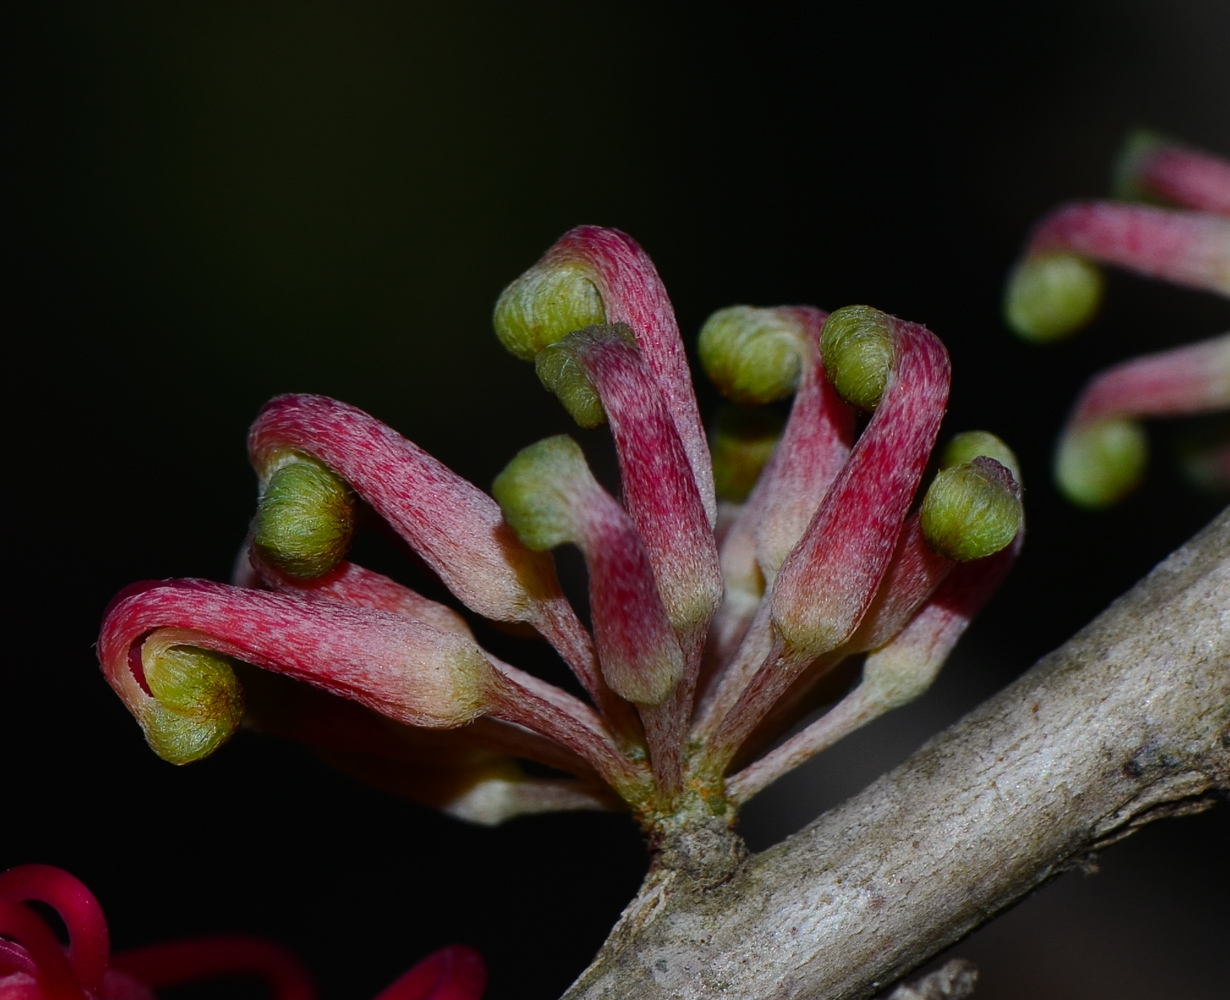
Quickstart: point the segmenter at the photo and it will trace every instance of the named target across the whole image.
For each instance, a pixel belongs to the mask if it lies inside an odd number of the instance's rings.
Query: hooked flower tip
[[[148,744],[162,759],[174,764],[186,764],[209,756],[232,736],[242,720],[243,710],[242,690],[227,656],[181,643],[182,635],[154,632],[142,645],[140,656],[145,681],[152,699],[143,703],[136,713]]]
[[[1088,324],[1096,314],[1102,299],[1104,281],[1100,268],[1084,258],[1068,252],[1030,254],[1014,268],[1008,279],[1004,306],[1006,323],[1022,338],[1038,342],[1045,342],[1064,338]]]
[[[577,353],[582,347],[587,337],[615,336],[636,347],[636,339],[631,329],[626,324],[615,324],[610,326],[594,325],[574,331],[539,352],[536,361],[536,371],[542,384],[557,397],[579,426],[586,429],[593,429],[605,423],[607,418],[599,395]]]
[[[1056,485],[1069,500],[1081,506],[1096,509],[1112,505],[1132,491],[1140,483],[1148,458],[1148,445],[1144,430],[1138,421],[1126,418],[1112,418],[1071,426],[1062,436],[1057,449],[1054,474]]]
[[[300,579],[311,579],[324,575],[340,563],[349,549],[355,526],[353,494],[343,480],[319,462],[295,455],[276,468],[267,479],[252,526],[252,542],[261,556],[288,576]]]
[[[895,360],[895,352],[889,316],[871,306],[855,305],[841,308],[830,314],[825,322],[821,336],[821,350],[826,377],[843,399],[864,410],[873,411],[879,404]]]
[[[759,405],[787,397],[795,391],[801,378],[808,344],[804,332],[781,310],[740,306],[734,306],[715,312],[707,319],[700,332],[697,346],[701,363],[709,377],[723,394],[740,404]]]
[[[559,435],[532,444],[517,454],[493,482],[492,493],[503,511],[505,518],[526,546],[537,551],[545,551],[575,539],[571,498],[567,494],[569,484],[588,479],[588,467],[579,446],[567,435]]]
[[[493,316],[493,322],[498,338],[506,349],[523,360],[533,360],[540,351],[575,330],[606,322],[606,314],[602,298],[588,268],[576,262],[552,260],[548,257],[536,264],[506,287],[498,299]]]
[[[920,527],[929,546],[941,555],[958,562],[966,562],[993,554],[1011,543],[1021,526],[1023,515],[1019,486],[1009,469],[994,459],[980,455],[969,462],[942,469],[936,476],[926,494],[920,512]]]

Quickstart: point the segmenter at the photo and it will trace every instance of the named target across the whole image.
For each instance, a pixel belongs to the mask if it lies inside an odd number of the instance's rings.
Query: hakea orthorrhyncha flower
[[[705,324],[698,349],[707,372],[743,409],[719,422],[713,467],[670,303],[650,259],[632,239],[614,230],[583,226],[567,234],[501,295],[493,316],[498,337],[513,354],[535,363],[539,377],[582,427],[609,425],[618,456],[622,490],[616,499],[595,480],[578,445],[565,435],[540,441],[513,458],[488,496],[367,413],[325,397],[288,394],[269,402],[251,429],[248,447],[262,487],[258,510],[233,586],[184,579],[136,585],[117,597],[105,617],[98,649],[104,672],[162,757],[182,763],[210,754],[246,718],[255,726],[313,745],[330,760],[367,781],[480,823],[551,809],[628,807],[650,831],[697,820],[733,821],[736,805],[833,740],[925,691],[962,631],[1011,565],[1023,537],[1019,475],[1008,447],[984,431],[956,436],[914,509],[946,404],[950,363],[932,332],[862,305],[827,313],[808,307],[722,309]],[[534,628],[572,669],[587,701],[543,682],[481,649],[463,616],[345,558],[360,497],[391,525],[471,613]],[[780,747],[762,752],[814,707],[819,682],[845,657],[866,654],[862,680],[838,705]],[[583,626],[559,587],[550,549],[575,544],[587,561],[591,627]],[[784,426],[747,409],[794,395]],[[517,761],[546,764],[563,776],[529,775]],[[871,414],[856,437],[858,411]]]
[[[1008,324],[1023,337],[1041,342],[1065,337],[1091,321],[1102,298],[1102,278],[1097,264],[1110,264],[1150,277],[1230,296],[1230,162],[1141,132],[1129,140],[1117,172],[1117,193],[1122,199],[1145,199],[1177,207],[1105,201],[1073,203],[1055,210],[1035,227],[1023,256],[1009,278],[1005,308]],[[1055,460],[1055,482],[1070,500],[1087,507],[1103,507],[1117,502],[1140,482],[1147,460],[1147,441],[1139,419],[1146,417],[1200,414],[1230,409],[1230,332],[1210,340],[1133,359],[1105,370],[1086,384],[1059,439]],[[1213,487],[1230,488],[1230,443],[1196,453],[1187,463],[1191,475]]]
[[[98,901],[80,881],[60,868],[32,863],[0,872],[0,1000],[156,1000],[156,990],[212,979],[255,978],[263,980],[275,1000],[316,1000],[317,994],[310,975],[295,956],[271,941],[253,937],[221,936],[183,940],[111,954],[107,924]],[[486,971],[481,955],[472,948],[456,945],[434,952],[377,995],[377,1000],[479,1000],[486,987]],[[29,902],[47,905],[58,915],[69,935],[65,948]]]

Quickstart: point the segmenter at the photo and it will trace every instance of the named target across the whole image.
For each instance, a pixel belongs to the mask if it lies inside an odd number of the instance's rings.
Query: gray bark
[[[1065,645],[852,799],[769,851],[748,858],[736,836],[719,827],[700,829],[665,849],[596,960],[567,993],[567,1000],[733,997],[863,998],[873,995],[1063,870],[1087,862],[1090,854],[1155,818],[1203,808],[1230,789],[1230,509]]]

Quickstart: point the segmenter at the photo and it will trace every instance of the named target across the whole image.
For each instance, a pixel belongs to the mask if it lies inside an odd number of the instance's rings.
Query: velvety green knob
[[[920,511],[920,524],[924,538],[933,550],[950,559],[963,562],[985,557],[1002,549],[1012,542],[1020,527],[1023,515],[1019,487],[1009,470],[994,459],[979,457],[970,462],[940,470],[928,490]]]
[[[523,360],[533,360],[541,350],[573,331],[606,322],[605,308],[600,294],[584,265],[553,261],[539,263],[512,282],[499,297],[493,315],[493,324],[498,337],[507,350]]]
[[[1148,460],[1148,445],[1144,430],[1138,421],[1125,418],[1113,418],[1070,428],[1064,433],[1057,450],[1054,473],[1056,484],[1068,499],[1081,506],[1095,509],[1112,505],[1132,491],[1142,478]]]
[[[160,649],[143,660],[146,683],[153,698],[139,716],[139,721],[151,748],[163,759],[176,764],[184,764],[209,756],[231,736],[240,724],[243,712],[242,693],[229,659],[222,655],[194,647],[178,645]]]
[[[1009,276],[1005,300],[1005,320],[1016,333],[1025,339],[1042,342],[1060,339],[1078,330],[1092,320],[1101,302],[1104,280],[1098,267],[1084,258],[1066,253],[1041,253],[1024,258]]]
[[[830,314],[824,325],[821,338],[821,352],[826,376],[842,398],[864,410],[872,411],[878,406],[895,360],[895,355],[890,316],[869,306],[856,305],[841,308]]]
[[[518,453],[495,479],[492,491],[508,522],[526,546],[537,551],[547,550],[574,540],[574,531],[571,484],[591,482],[592,478],[580,447],[569,437],[560,435],[537,442]]]
[[[318,577],[335,567],[346,555],[354,533],[354,498],[344,481],[322,465],[309,459],[295,457],[275,470],[266,484],[253,525],[253,543],[261,556],[289,576],[307,579]]]
[[[699,359],[709,377],[721,392],[739,404],[759,405],[789,396],[797,387],[803,370],[804,354],[807,350],[806,336],[797,322],[780,310],[740,306],[735,306],[714,312],[700,330],[698,342]]]

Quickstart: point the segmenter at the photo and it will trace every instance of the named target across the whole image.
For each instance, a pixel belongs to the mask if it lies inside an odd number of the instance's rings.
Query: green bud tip
[[[1126,201],[1157,200],[1141,183],[1141,166],[1148,157],[1161,147],[1172,145],[1159,134],[1147,129],[1136,129],[1127,136],[1112,171],[1111,187],[1113,198]]]
[[[318,462],[296,456],[275,470],[266,484],[253,525],[253,544],[264,558],[290,576],[303,579],[319,577],[337,565],[346,556],[354,531],[354,498],[344,481]]]
[[[570,437],[559,435],[533,444],[519,452],[493,482],[493,495],[503,511],[506,520],[527,547],[540,552],[574,540],[571,484],[583,483],[592,479],[581,448]]]
[[[711,443],[716,492],[723,499],[741,503],[750,494],[773,451],[783,430],[783,420],[778,414],[760,410],[748,410],[728,407],[719,412]]]
[[[712,314],[701,328],[698,341],[698,352],[701,363],[709,377],[721,392],[739,404],[759,405],[786,397],[795,391],[801,377],[807,345],[804,333],[778,310],[735,305]]]
[[[223,655],[191,646],[175,645],[163,647],[148,639],[145,647],[155,646],[151,653],[144,649],[142,657],[146,683],[153,698],[141,712],[139,719],[148,744],[162,759],[175,764],[186,764],[208,756],[229,739],[241,722],[243,713],[242,692],[229,659]]]
[[[580,338],[605,333],[614,333],[634,346],[636,342],[632,329],[623,323],[610,326],[593,326],[574,331],[540,352],[536,360],[536,371],[542,384],[557,397],[573,419],[583,428],[592,429],[606,423],[606,415],[600,399],[583,365],[578,361],[576,353],[580,346]]]
[[[532,360],[545,348],[575,330],[606,322],[606,316],[602,298],[587,269],[581,264],[540,262],[511,283],[499,297],[493,315],[493,324],[498,337],[505,348],[522,360]]]
[[[890,326],[891,318],[884,313],[869,306],[856,305],[841,308],[829,315],[822,330],[821,349],[826,376],[842,398],[864,410],[872,411],[878,406],[895,360],[895,350]]]
[[[984,431],[966,431],[955,435],[947,445],[940,456],[939,465],[942,470],[958,465],[968,463],[979,457],[987,457],[993,459],[1009,470],[1018,484],[1023,484],[1019,462],[1014,452],[1004,441],[994,434]]]
[[[1096,265],[1081,257],[1065,253],[1046,253],[1028,256],[1017,265],[1009,276],[1005,300],[1005,320],[1018,335],[1027,340],[1045,342],[1062,338],[1077,331],[1092,320],[1101,302],[1104,283],[1102,273]]]
[[[1095,509],[1113,505],[1134,489],[1142,479],[1148,456],[1148,445],[1143,427],[1135,420],[1124,418],[1113,418],[1068,429],[1061,437],[1056,454],[1054,473],[1056,485],[1069,500],[1080,506]]]
[[[932,549],[949,559],[964,562],[991,555],[1010,544],[1020,528],[1022,517],[1020,490],[1010,471],[994,459],[979,456],[972,461],[941,470],[930,485],[920,510],[920,526],[925,540]]]

